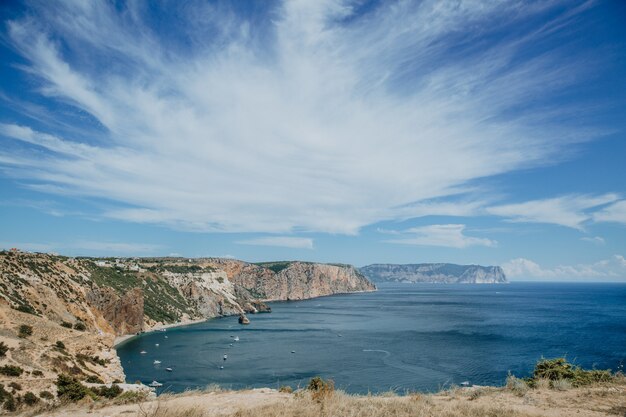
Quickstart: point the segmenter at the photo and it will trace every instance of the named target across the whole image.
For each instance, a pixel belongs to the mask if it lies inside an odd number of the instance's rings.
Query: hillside
[[[376,264],[370,265],[360,268],[360,272],[373,282],[393,282],[416,283],[465,283],[472,284],[495,283],[506,283],[507,279],[501,267],[497,266],[461,265],[443,263],[431,264],[426,263],[424,264],[407,264],[403,265],[393,264]]]
[[[222,316],[270,312],[267,301],[303,299],[340,293],[376,290],[354,267],[296,262],[289,262],[278,273],[263,266],[227,259],[140,258],[126,259],[74,258],[45,254],[35,254],[18,251],[2,251],[0,255],[0,342],[10,347],[4,357],[0,357],[1,366],[18,367],[19,375],[0,374],[0,385],[18,382],[37,392],[44,390],[54,391],[54,381],[59,373],[71,374],[82,380],[111,382],[125,378],[113,345],[116,336],[137,333],[167,324],[188,322]],[[27,326],[29,335],[22,332],[23,326]]]

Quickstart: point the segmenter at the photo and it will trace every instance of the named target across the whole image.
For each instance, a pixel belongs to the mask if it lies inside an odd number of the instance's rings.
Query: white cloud
[[[598,245],[603,245],[606,243],[604,238],[597,236],[593,237],[584,237],[580,239],[580,240],[584,241]]]
[[[321,1],[285,1],[271,17],[271,26],[253,25],[225,9],[209,5],[180,11],[179,42],[146,25],[142,7],[132,3],[120,13],[110,2],[35,2],[28,18],[8,22],[10,42],[27,61],[26,71],[42,81],[40,94],[79,109],[80,121],[95,124],[94,137],[44,133],[11,122],[0,126],[6,144],[0,152],[0,165],[14,177],[32,181],[34,190],[110,200],[119,207],[105,209],[104,216],[135,222],[157,223],[184,230],[286,233],[301,230],[351,234],[369,223],[418,215],[460,212],[458,208],[419,203],[471,190],[470,181],[538,164],[555,162],[566,145],[597,136],[598,131],[565,125],[559,112],[533,111],[526,103],[549,98],[551,93],[583,79],[592,62],[559,58],[558,50],[535,55],[528,51],[553,32],[569,30],[582,8],[574,8],[534,31],[489,44],[483,41],[503,26],[524,23],[559,2],[530,6],[523,2],[432,1],[383,3],[369,15],[350,20],[353,1]],[[529,109],[512,118],[510,108]],[[581,222],[577,216],[564,222],[577,226]],[[31,146],[43,147],[47,152],[32,152]],[[551,124],[550,114],[561,119]],[[8,146],[19,140],[23,146]]]
[[[527,279],[535,279],[539,278],[544,279],[570,280],[591,279],[626,280],[626,259],[620,255],[614,255],[610,258],[590,264],[564,265],[557,266],[553,268],[545,268],[530,260],[523,258],[514,259],[502,265],[503,268],[508,277],[512,278]]]
[[[313,240],[309,238],[293,237],[275,236],[277,237],[263,237],[244,240],[235,242],[239,244],[262,246],[269,246],[293,248],[302,249],[313,249]]]
[[[621,200],[604,208],[600,210],[594,214],[594,220],[597,222],[610,222],[621,223],[626,225],[626,200]]]
[[[486,211],[491,214],[504,217],[511,222],[546,223],[564,226],[582,230],[585,222],[590,221],[593,217],[590,210],[617,200],[618,196],[614,194],[605,194],[596,196],[584,195],[569,195],[546,199],[535,200],[519,203],[488,207]]]
[[[387,240],[385,242],[402,244],[426,246],[435,246],[455,248],[464,248],[472,246],[480,246],[493,247],[497,246],[497,242],[486,238],[480,238],[468,236],[464,234],[466,226],[462,224],[447,224],[443,225],[431,225],[411,228],[400,232],[391,232],[394,234],[401,234],[403,237]]]

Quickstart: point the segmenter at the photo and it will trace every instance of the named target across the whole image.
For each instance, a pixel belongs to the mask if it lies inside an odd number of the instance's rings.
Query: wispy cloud
[[[584,237],[579,240],[581,240],[587,242],[592,243],[596,245],[603,245],[606,243],[604,238],[603,238],[599,236],[594,236],[596,237]]]
[[[313,249],[313,241],[311,238],[293,237],[276,236],[274,237],[263,237],[237,241],[238,244],[262,246],[268,246],[292,248],[303,249]]]
[[[521,203],[502,205],[485,208],[487,212],[494,215],[505,217],[507,221],[514,222],[554,224],[582,230],[585,222],[591,221],[594,216],[590,211],[599,207],[616,201],[619,197],[615,194],[606,194],[597,196],[583,195],[569,195],[546,199],[528,201]]]
[[[45,118],[40,119],[39,130],[9,121],[0,127],[3,143],[0,164],[11,175],[33,183],[34,190],[108,200],[117,206],[102,213],[106,217],[200,231],[249,231],[283,233],[299,230],[352,234],[370,223],[418,215],[469,212],[452,206],[429,205],[422,202],[473,190],[475,180],[557,160],[566,146],[598,136],[598,129],[568,128],[564,106],[549,108],[551,94],[585,79],[592,62],[552,49],[548,55],[537,49],[547,37],[569,31],[586,7],[573,7],[559,14],[556,0],[530,6],[525,2],[464,2],[433,0],[418,2],[382,2],[369,14],[359,15],[354,2],[337,0],[279,2],[266,19],[253,23],[226,7],[188,4],[167,14],[180,17],[180,26],[165,34],[149,25],[145,6],[130,2],[125,9],[103,1],[33,3],[27,17],[8,22],[8,39],[27,64],[22,68],[39,82],[37,91],[46,99],[78,108],[80,116],[65,123],[77,122],[94,135],[46,130]],[[503,27],[525,23],[531,30],[502,39],[494,34]],[[506,206],[496,210],[521,222],[528,218]],[[569,227],[580,227],[581,219],[577,215],[564,221]],[[553,16],[533,28],[536,15]],[[490,244],[488,240],[465,240],[466,244]],[[577,103],[575,112],[584,110],[584,103]],[[541,102],[541,110],[528,104]]]
[[[75,255],[114,256],[131,256],[152,255],[157,254],[164,247],[160,245],[141,243],[88,241],[76,241],[67,243],[55,242],[34,243],[32,242],[0,242],[0,247],[7,249],[15,247],[20,249],[37,252],[52,252],[69,253]]]
[[[544,279],[572,280],[593,278],[598,279],[604,278],[614,280],[621,280],[626,281],[626,259],[620,255],[614,255],[610,258],[589,264],[563,265],[552,268],[545,268],[530,260],[523,258],[514,259],[502,265],[502,267],[507,275],[512,278],[529,279],[539,278]]]
[[[497,242],[491,239],[468,236],[464,233],[466,226],[462,224],[447,224],[443,225],[431,225],[411,228],[400,232],[392,232],[403,237],[387,240],[385,241],[391,243],[426,246],[435,246],[455,248],[464,248],[472,246],[480,246],[493,247],[497,246]]]
[[[620,223],[626,225],[626,200],[621,200],[602,209],[595,213],[593,217],[596,222],[609,222]]]

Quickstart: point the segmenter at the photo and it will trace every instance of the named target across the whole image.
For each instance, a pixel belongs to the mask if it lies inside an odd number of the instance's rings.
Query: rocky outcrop
[[[143,290],[140,288],[134,288],[127,292],[121,295],[111,288],[101,287],[96,287],[87,293],[87,301],[93,306],[101,312],[104,318],[118,335],[125,334],[133,334],[144,330],[144,301]]]
[[[218,259],[211,262],[213,266],[224,270],[228,277],[245,297],[260,299],[264,301],[289,300],[298,300],[343,293],[373,291],[377,288],[370,282],[355,268],[349,265],[336,265],[294,261],[295,262],[278,262],[255,265],[236,260]]]
[[[461,265],[442,263],[437,264],[408,264],[404,265],[390,264],[375,264],[360,268],[360,271],[367,277],[375,282],[442,283],[469,283],[474,284],[497,283],[506,283],[507,279],[501,267],[497,266]]]

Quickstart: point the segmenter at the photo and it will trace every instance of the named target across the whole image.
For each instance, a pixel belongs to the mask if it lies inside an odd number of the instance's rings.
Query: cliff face
[[[41,380],[24,380],[29,384],[41,385],[39,389],[53,389],[53,382],[59,372],[70,373],[80,378],[97,377],[107,382],[125,378],[113,346],[115,336],[148,330],[156,325],[229,315],[271,311],[264,301],[277,300],[296,300],[340,293],[375,290],[374,286],[352,266],[315,264],[302,262],[286,262],[257,265],[235,260],[163,258],[121,259],[75,258],[4,250],[0,255],[0,341],[10,346],[6,361],[29,371],[42,371]],[[21,325],[33,326],[33,337],[19,337],[18,330]],[[60,349],[56,344],[57,340],[66,347]]]
[[[507,279],[501,267],[497,266],[461,265],[440,263],[442,264],[408,264],[404,265],[388,264],[373,264],[359,269],[367,277],[375,282],[446,283],[470,283],[474,284],[493,283],[506,283]]]

